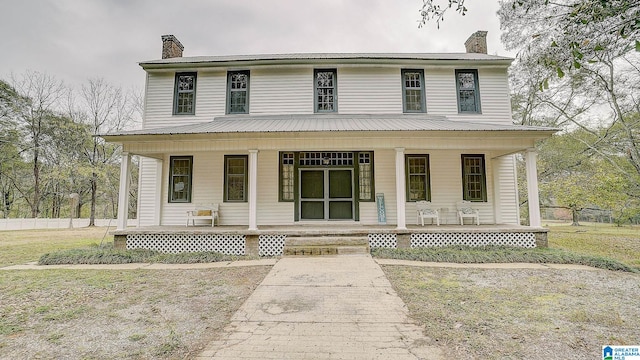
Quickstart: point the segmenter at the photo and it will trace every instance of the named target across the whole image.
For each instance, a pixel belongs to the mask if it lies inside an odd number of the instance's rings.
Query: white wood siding
[[[456,203],[462,200],[462,184],[461,153],[456,151],[449,151],[417,150],[414,149],[405,151],[405,154],[428,154],[429,156],[431,191],[431,200],[433,208],[441,209],[441,223],[446,224],[454,224],[458,222],[456,211]],[[477,208],[480,212],[480,217],[481,223],[494,223],[493,200],[493,193],[492,168],[490,160],[486,157],[486,169],[488,201],[483,203],[473,203],[473,208]],[[416,216],[416,211],[415,202],[408,202],[406,205],[406,211],[405,215],[407,224],[418,224]],[[468,153],[482,154],[482,151],[478,151]]]
[[[139,163],[138,194],[138,201],[137,205],[138,221],[138,226],[150,226],[159,225],[159,218],[156,217],[158,208],[157,207],[159,192],[161,184],[156,181],[159,179],[158,168],[158,160],[154,159],[141,157]]]
[[[260,151],[258,154],[258,178],[257,191],[258,225],[289,225],[294,223],[294,202],[279,202],[279,155],[278,151]],[[246,222],[248,219],[242,219]]]
[[[486,122],[508,124],[512,124],[511,108],[509,91],[509,87],[506,69],[484,69],[480,68],[478,72],[480,90],[482,115],[482,121]]]
[[[402,99],[401,74],[399,68],[339,68],[337,73],[338,89],[338,112],[342,114],[352,114],[393,113],[402,113]]]
[[[374,152],[374,179],[375,193],[383,193],[385,198],[385,207],[387,224],[394,224],[397,222],[396,203],[395,159],[395,150],[391,149],[379,150]],[[371,224],[373,225],[378,223],[376,202],[360,202],[360,220],[362,224]]]
[[[424,68],[426,105],[428,114],[448,116],[451,120],[477,121],[497,123],[511,123],[511,113],[508,83],[506,69],[486,68],[479,68],[478,72],[482,114],[459,114],[457,110],[457,98],[455,74],[455,67],[426,67]],[[226,70],[198,71],[196,94],[195,115],[173,115],[174,73],[148,73],[147,89],[143,127],[153,128],[211,121],[216,116],[224,115],[226,103]],[[406,67],[338,67],[338,114],[377,113],[402,113],[402,90],[401,69]],[[313,68],[261,68],[257,67],[251,70],[249,106],[251,114],[293,114],[314,113],[313,79]]]
[[[314,104],[313,99],[314,88],[313,87],[313,70],[309,68],[304,69],[258,69],[251,71],[250,78],[250,113],[255,115],[266,114],[306,114],[313,113]]]
[[[143,128],[153,128],[191,124],[201,122],[213,121],[214,116],[225,115],[226,83],[226,72],[199,72],[196,81],[196,92],[195,115],[173,115],[174,80],[175,73],[150,73],[148,77],[147,90],[145,105],[145,117],[143,123]]]
[[[414,137],[400,138],[392,134],[368,134],[346,137],[335,134],[317,137],[298,134],[294,137],[289,135],[260,137],[248,140],[239,135],[230,135],[216,140],[149,142],[125,144],[126,150],[136,154],[164,154],[164,166],[157,167],[156,160],[141,158],[138,202],[140,225],[183,225],[186,221],[186,212],[199,203],[220,203],[220,221],[222,225],[248,225],[248,203],[223,203],[224,170],[224,154],[245,155],[249,148],[258,149],[258,225],[293,224],[294,202],[278,202],[278,150],[374,150],[375,192],[384,193],[388,224],[396,223],[395,147],[406,147],[406,153],[430,154],[430,162],[432,201],[435,207],[448,209],[446,221],[453,224],[456,220],[455,205],[462,195],[460,153],[486,154],[488,202],[473,205],[480,209],[482,222],[518,223],[517,191],[513,156],[492,158],[489,154],[503,148],[493,148],[495,142],[479,137],[439,138]],[[482,114],[458,114],[455,67],[447,64],[435,66],[378,66],[333,64],[317,68],[337,68],[338,98],[338,114],[402,113],[402,88],[401,69],[424,69],[427,114],[447,116],[451,120],[511,123],[511,112],[506,69],[478,66]],[[148,72],[143,127],[152,128],[206,122],[225,114],[226,98],[226,68],[198,71],[194,116],[173,115],[174,73]],[[295,65],[291,67],[250,67],[250,114],[308,114],[314,112],[313,67]],[[169,203],[167,185],[170,155],[194,155],[192,204]],[[360,202],[360,221],[364,224],[377,224],[376,202]],[[522,148],[530,139],[501,139],[496,143],[504,148]],[[407,224],[416,224],[415,204],[407,203],[406,211]],[[156,185],[159,178],[162,186]]]
[[[455,74],[455,68],[438,68],[432,69],[426,68],[425,73],[427,112],[434,115],[446,115],[450,120],[473,121],[478,121],[489,123],[512,124],[508,81],[506,69],[478,69],[478,77],[480,97],[481,114],[470,114],[458,113],[457,94]]]
[[[175,74],[171,73],[162,73],[162,74],[148,73],[145,99],[145,107],[143,123],[143,128],[155,128],[165,126],[172,126],[177,124],[172,117],[173,105],[174,83]]]
[[[223,203],[224,169],[224,151],[190,153],[194,156],[193,164],[192,203],[169,203],[167,183],[169,176],[169,166],[163,166],[162,185],[162,192],[152,191],[153,176],[141,178],[141,194],[139,211],[141,226],[151,225],[151,214],[154,210],[154,196],[159,196],[162,209],[161,225],[182,225],[186,223],[186,211],[193,209],[197,204],[220,203],[220,225],[248,225],[248,203]],[[461,151],[452,150],[409,149],[404,154],[428,154],[430,165],[431,199],[433,206],[441,210],[441,223],[457,224],[456,203],[462,199]],[[498,217],[501,223],[518,224],[517,192],[514,174],[513,155],[492,159],[486,155],[486,166],[488,201],[484,203],[474,203],[472,207],[480,209],[481,223],[494,223]],[[258,225],[287,225],[294,224],[294,202],[278,202],[278,151],[259,151],[258,156]],[[396,207],[395,150],[391,149],[375,150],[374,159],[375,193],[384,193],[388,224],[395,224],[397,220]],[[365,224],[377,225],[377,211],[375,202],[360,202],[360,223]],[[409,202],[406,206],[406,218],[409,225],[416,224],[415,203]],[[155,168],[144,162],[142,169]],[[242,155],[246,153],[234,152],[233,155]],[[164,163],[169,164],[168,154]],[[482,153],[481,149],[470,153]]]
[[[499,219],[498,222],[506,224],[519,224],[519,205],[517,185],[517,178],[514,155],[510,155],[494,159],[496,184],[495,183],[496,201],[497,205],[496,209],[499,213],[497,217]]]
[[[435,115],[458,115],[457,104],[457,96],[454,69],[450,68],[445,69],[438,68],[434,69],[425,69],[425,80],[426,104],[427,113]]]

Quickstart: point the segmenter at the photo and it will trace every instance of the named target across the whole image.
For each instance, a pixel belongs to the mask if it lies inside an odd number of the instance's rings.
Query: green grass
[[[38,261],[39,258],[46,253],[60,250],[71,249],[100,243],[109,229],[102,227],[95,227],[93,228],[63,229],[29,230],[13,231],[0,231],[0,267]],[[112,236],[107,235],[106,238],[112,241]]]
[[[640,228],[631,226],[623,227],[606,224],[592,224],[578,227],[557,225],[549,227],[550,231],[548,235],[549,248],[524,249],[520,248],[498,247],[469,247],[457,246],[437,248],[397,249],[377,249],[372,252],[375,257],[434,262],[477,263],[504,263],[515,262],[538,263],[571,264],[585,265],[604,269],[633,272],[640,272]]]
[[[618,227],[614,225],[596,224],[598,225],[588,225],[576,227],[570,226],[554,226],[550,227],[549,238],[549,247],[555,249],[560,249],[570,251],[577,254],[597,256],[610,258],[626,264],[626,265],[640,269],[640,227]]]
[[[138,263],[164,263],[169,264],[192,263],[202,263],[228,261],[234,261],[242,259],[252,259],[255,257],[226,255],[214,252],[197,252],[173,254],[168,254],[150,250],[138,249],[133,250],[115,249],[110,243],[104,246],[91,246],[48,253],[41,256],[38,263],[42,265],[73,264],[115,264]]]
[[[452,246],[450,247],[398,249],[389,249],[381,248],[373,250],[372,255],[379,258],[399,259],[429,262],[474,263],[540,263],[563,264],[576,264],[611,270],[633,272],[637,272],[638,270],[618,261],[602,257],[576,254],[565,250],[542,248],[529,249],[493,246],[479,247]]]

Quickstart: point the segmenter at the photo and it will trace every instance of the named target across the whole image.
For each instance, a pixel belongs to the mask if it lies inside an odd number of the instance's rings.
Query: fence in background
[[[15,219],[0,219],[0,231],[7,230],[20,230],[43,229],[65,229],[70,228],[70,219],[58,218],[19,218]],[[116,227],[116,219],[95,219],[95,225],[99,227],[105,227],[107,226]],[[89,227],[89,218],[79,218],[73,220],[72,228],[76,228]],[[137,219],[128,219],[128,226],[137,226]]]

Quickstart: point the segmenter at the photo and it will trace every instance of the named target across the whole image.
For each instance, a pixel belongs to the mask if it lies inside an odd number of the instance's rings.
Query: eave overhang
[[[270,66],[287,66],[296,65],[300,66],[345,65],[369,65],[396,65],[420,63],[426,65],[451,65],[470,64],[487,66],[496,65],[503,67],[509,66],[514,59],[506,57],[485,54],[463,53],[308,53],[304,54],[273,54],[253,55],[207,56],[185,57],[145,61],[138,63],[146,71],[190,69],[222,68],[237,67]]]
[[[215,117],[213,121],[179,126],[128,131],[99,135],[109,142],[122,143],[142,141],[172,141],[241,138],[239,139],[293,137],[318,137],[330,135],[332,137],[354,137],[361,136],[370,137],[378,135],[391,135],[415,137],[462,137],[527,138],[535,140],[542,140],[554,134],[558,129],[546,127],[511,125],[472,121],[451,120],[444,116],[403,114],[399,115],[344,115],[304,114],[302,115],[230,116]]]

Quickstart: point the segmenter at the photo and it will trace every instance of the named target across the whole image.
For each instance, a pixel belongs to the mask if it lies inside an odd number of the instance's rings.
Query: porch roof
[[[523,133],[542,138],[549,137],[559,129],[547,127],[530,126],[451,120],[444,116],[420,114],[359,114],[355,115],[321,114],[301,114],[299,115],[236,115],[215,117],[212,121],[194,124],[118,132],[99,135],[109,141],[123,141],[142,138],[161,138],[179,135],[212,134],[247,133],[341,132],[380,132],[413,131],[462,132],[502,132]]]
[[[468,62],[476,64],[496,64],[507,67],[513,60],[512,58],[494,55],[475,53],[293,53],[291,54],[268,54],[246,55],[206,56],[180,57],[143,61],[138,64],[145,70],[169,69],[187,67],[222,67],[240,63],[244,65],[303,64],[331,64],[340,63],[347,64],[374,63],[383,64],[388,63],[425,62],[433,64],[446,64]]]

